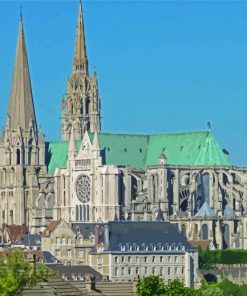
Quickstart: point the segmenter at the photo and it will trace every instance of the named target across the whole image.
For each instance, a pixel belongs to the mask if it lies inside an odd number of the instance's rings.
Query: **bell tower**
[[[101,127],[100,120],[100,100],[98,90],[98,84],[96,74],[96,70],[93,76],[89,76],[85,37],[82,4],[79,0],[79,7],[76,38],[75,51],[73,61],[73,65],[72,74],[67,83],[67,90],[66,97],[62,99],[62,121],[61,128],[62,140],[69,141],[72,127],[73,125],[75,140],[81,140],[85,132],[100,132]]]
[[[42,133],[38,130],[33,99],[30,75],[27,54],[22,18],[22,14],[20,19],[15,61],[8,109],[6,125],[2,138],[0,140],[0,194],[1,198],[0,207],[0,224],[6,223],[11,224],[25,224],[30,226],[32,222],[32,210],[39,187],[38,179],[40,174],[46,173],[45,158],[45,141]]]

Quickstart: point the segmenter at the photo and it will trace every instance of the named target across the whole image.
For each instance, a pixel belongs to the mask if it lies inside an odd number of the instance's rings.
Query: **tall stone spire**
[[[88,63],[86,51],[86,44],[85,39],[84,24],[82,8],[82,4],[81,0],[79,0],[79,7],[77,24],[76,43],[74,56],[73,65],[73,72],[81,72],[87,75],[88,75]]]
[[[79,8],[77,24],[76,40],[74,57],[73,62],[73,69],[71,77],[67,80],[67,88],[66,97],[62,97],[62,117],[61,128],[62,140],[70,141],[72,126],[74,127],[74,134],[75,140],[82,140],[86,131],[94,133],[96,132],[100,132],[101,127],[100,106],[100,100],[98,88],[98,83],[96,75],[90,76],[88,70],[88,62],[87,58],[83,17],[81,0],[79,0]]]
[[[29,130],[30,124],[37,129],[37,126],[33,101],[32,91],[31,84],[28,61],[25,40],[23,27],[22,14],[20,17],[19,30],[17,44],[16,55],[13,75],[12,82],[11,90],[9,102],[8,113],[10,121],[11,128],[16,130],[20,127],[25,130]]]

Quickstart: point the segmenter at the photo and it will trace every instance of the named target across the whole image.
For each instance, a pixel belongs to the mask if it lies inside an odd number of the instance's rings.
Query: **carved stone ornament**
[[[76,188],[76,193],[79,200],[80,201],[83,203],[85,203],[89,202],[90,198],[90,179],[89,177],[85,175],[82,175],[77,178],[75,186]]]

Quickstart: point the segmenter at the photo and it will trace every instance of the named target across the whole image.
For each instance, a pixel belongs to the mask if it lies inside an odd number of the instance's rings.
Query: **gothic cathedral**
[[[68,222],[104,222],[112,220],[133,220],[137,221],[152,220],[165,220],[175,224],[190,239],[212,240],[215,248],[247,248],[247,169],[232,165],[210,131],[204,131],[169,134],[157,134],[147,135],[106,133],[101,131],[100,101],[96,71],[91,77],[89,73],[82,6],[79,2],[75,50],[71,77],[68,79],[66,96],[62,98],[61,123],[61,142],[47,142],[38,127],[35,112],[22,18],[20,20],[15,62],[5,128],[0,139],[0,224],[26,224],[32,234],[44,230],[50,220],[63,218]]]

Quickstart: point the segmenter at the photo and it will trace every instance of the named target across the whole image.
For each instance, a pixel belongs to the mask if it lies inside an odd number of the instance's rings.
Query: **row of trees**
[[[234,264],[247,264],[247,250],[234,250],[230,249],[222,250],[216,250],[212,251],[208,249],[203,249],[199,248],[199,253],[200,267],[205,269],[209,269],[214,267],[217,264],[227,264],[225,265]]]
[[[137,287],[137,291],[136,296],[247,296],[247,285],[238,286],[227,280],[223,280],[222,282],[215,284],[208,284],[205,282],[202,283],[202,287],[200,289],[196,289],[185,287],[183,283],[182,283],[177,279],[173,280],[169,285],[165,285],[161,277],[157,276],[149,276],[138,281]]]

